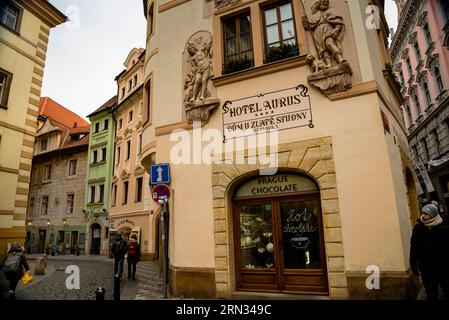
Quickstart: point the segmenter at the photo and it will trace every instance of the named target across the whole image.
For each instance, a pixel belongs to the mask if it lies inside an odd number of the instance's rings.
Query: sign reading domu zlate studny
[[[297,127],[306,126],[313,127],[310,98],[307,87],[303,85],[298,85],[297,87],[271,92],[249,97],[225,102],[222,108],[223,126],[223,132],[224,140],[252,135],[259,133],[267,133],[276,130],[283,130]]]

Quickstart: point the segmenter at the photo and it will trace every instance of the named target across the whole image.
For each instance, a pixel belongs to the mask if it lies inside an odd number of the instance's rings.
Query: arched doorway
[[[304,175],[289,173],[280,173],[272,176],[256,176],[245,181],[237,187],[233,197],[233,216],[235,255],[236,281],[237,290],[294,293],[329,295],[328,285],[321,205],[319,188],[313,180]]]
[[[91,239],[90,254],[93,255],[100,255],[101,245],[101,226],[97,223],[95,223],[91,225]]]

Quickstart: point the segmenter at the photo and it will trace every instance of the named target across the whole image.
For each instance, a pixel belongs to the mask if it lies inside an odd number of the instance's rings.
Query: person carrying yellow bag
[[[2,270],[5,274],[7,279],[9,282],[9,298],[13,301],[15,298],[15,292],[17,285],[19,281],[24,275],[23,268],[27,273],[30,269],[30,268],[26,260],[23,250],[18,243],[13,243],[11,246],[7,256],[5,258],[2,263]]]
[[[33,279],[33,278],[29,271],[25,272],[23,277],[21,279],[21,284],[26,285],[32,281]]]

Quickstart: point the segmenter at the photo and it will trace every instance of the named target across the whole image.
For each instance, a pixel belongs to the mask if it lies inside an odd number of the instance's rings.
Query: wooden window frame
[[[13,29],[6,25],[0,22],[0,26],[1,26],[10,31],[18,35],[20,34],[21,25],[22,21],[23,13],[23,9],[22,7],[17,5],[11,1],[10,0],[6,0],[5,3],[13,7],[18,10],[18,14],[15,27]]]
[[[223,64],[226,64],[229,60],[229,56],[227,53],[227,37],[225,23],[232,19],[236,29],[236,36],[235,34],[236,42],[236,52],[234,56],[240,57],[242,53],[240,46],[240,40],[241,36],[240,27],[240,18],[245,17],[250,17],[250,28],[249,32],[251,43],[251,50],[246,50],[246,52],[251,51],[252,55],[252,65],[254,65],[254,47],[253,40],[252,21],[251,12],[248,8],[243,11],[240,11],[234,14],[228,16],[222,17],[221,22],[223,33]]]
[[[67,194],[66,209],[66,214],[71,215],[74,213],[75,194],[73,193],[69,193]],[[71,210],[69,210],[69,196],[72,196],[71,201]]]
[[[7,109],[8,109],[7,104],[8,106],[9,95],[12,81],[13,77],[13,74],[1,68],[0,69],[0,73],[2,73],[5,77],[5,84],[3,88],[3,92],[1,97],[0,98],[0,108]]]
[[[295,33],[294,36],[295,42],[299,49],[298,41],[296,25],[296,19],[293,5],[293,1],[282,1],[261,6],[261,10],[260,10],[262,17],[264,40],[264,48],[266,53],[268,47],[267,32],[266,28],[267,28],[266,22],[265,11],[276,8],[277,23],[276,24],[278,28],[278,34],[279,38],[280,46],[285,42],[282,35],[282,22],[280,14],[280,6],[284,5],[288,3],[290,4],[291,8],[293,25],[293,29]],[[269,25],[271,26],[275,24]]]

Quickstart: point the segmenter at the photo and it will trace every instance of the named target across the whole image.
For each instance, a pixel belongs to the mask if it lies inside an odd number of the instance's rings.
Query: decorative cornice
[[[432,71],[434,70],[434,68],[438,66],[439,68],[439,54],[435,54],[433,55],[428,57],[426,63],[426,68]]]
[[[409,44],[414,45],[417,41],[417,31],[414,31],[409,37],[408,42]]]
[[[138,164],[134,171],[134,175],[140,175],[144,173],[145,173],[145,171],[143,167],[139,165]]]
[[[405,6],[402,10],[402,12],[398,26],[391,44],[391,50],[390,50],[393,61],[396,61],[398,54],[400,54],[403,44],[406,40],[406,38],[416,16],[419,12],[421,7],[424,3],[424,1],[418,0],[408,0]]]
[[[123,169],[120,175],[120,178],[123,180],[127,179],[131,176],[130,175],[125,169]]]
[[[55,7],[47,1],[37,0],[16,0],[19,4],[33,14],[52,28],[67,21],[68,17],[66,16]]]
[[[418,18],[417,22],[417,26],[422,27],[424,26],[427,21],[427,11],[422,12]]]

